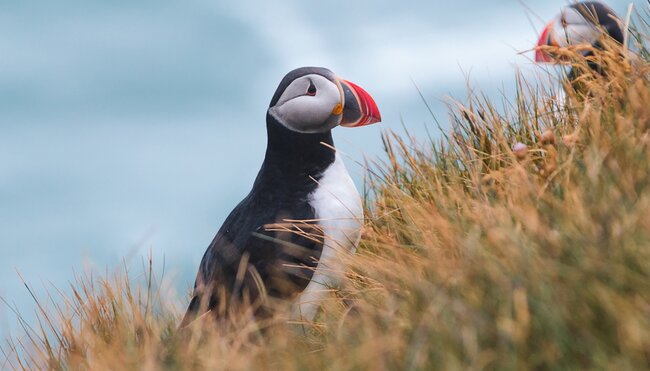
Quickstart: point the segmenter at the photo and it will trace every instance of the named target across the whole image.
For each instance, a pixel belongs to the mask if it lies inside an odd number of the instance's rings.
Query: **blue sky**
[[[115,269],[125,257],[136,272],[149,248],[160,265],[163,258],[174,287],[182,293],[189,288],[202,254],[231,208],[247,193],[262,160],[265,147],[264,113],[279,80],[291,69],[306,65],[324,66],[364,87],[375,97],[385,122],[372,127],[334,130],[337,147],[348,155],[348,167],[360,187],[364,170],[353,162],[381,154],[380,130],[401,130],[402,121],[414,135],[424,137],[426,123],[435,135],[436,129],[414,86],[415,81],[433,107],[440,121],[446,123],[445,96],[463,97],[467,75],[471,83],[492,95],[513,90],[515,68],[534,73],[531,53],[519,55],[533,46],[542,27],[567,2],[554,0],[506,1],[341,1],[321,2],[291,1],[88,1],[8,1],[0,2],[0,295],[28,314],[33,306],[15,270],[36,287],[51,283],[63,288],[73,277],[73,271]],[[14,328],[15,319],[5,306],[0,303],[0,331]],[[622,15],[628,2],[613,0],[610,4]]]

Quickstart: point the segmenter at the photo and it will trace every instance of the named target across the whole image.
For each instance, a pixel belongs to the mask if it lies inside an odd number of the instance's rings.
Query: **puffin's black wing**
[[[307,201],[307,195],[311,190],[305,189],[298,193],[280,188],[254,187],[253,191],[232,211],[213,240],[203,257],[195,283],[194,294],[181,325],[185,326],[204,311],[211,310],[218,316],[223,315],[225,310],[231,306],[245,302],[257,306],[265,296],[282,299],[287,299],[304,290],[312,276],[322,250],[322,239],[314,219],[314,211]],[[257,314],[264,310],[259,305]]]

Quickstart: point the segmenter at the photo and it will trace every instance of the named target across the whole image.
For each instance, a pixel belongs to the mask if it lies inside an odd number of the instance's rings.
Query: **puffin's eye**
[[[565,16],[563,15],[560,20],[562,27],[565,28],[568,26],[568,22]]]
[[[307,95],[311,96],[315,96],[317,91],[316,87],[314,86],[313,82],[310,82],[310,85],[307,91]]]

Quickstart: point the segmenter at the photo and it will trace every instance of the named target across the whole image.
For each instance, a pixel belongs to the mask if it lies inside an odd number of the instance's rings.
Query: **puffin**
[[[361,198],[333,142],[332,130],[337,127],[361,127],[382,121],[379,109],[370,94],[356,84],[341,78],[328,69],[320,67],[302,67],[289,72],[280,82],[271,100],[266,115],[267,146],[264,160],[249,193],[230,213],[205,252],[199,266],[191,299],[180,327],[185,327],[195,319],[208,313],[220,320],[249,307],[254,318],[267,318],[282,304],[289,304],[289,317],[303,321],[313,320],[322,301],[339,282],[345,270],[340,254],[353,253],[359,243],[364,216]]]
[[[553,63],[558,63],[559,61],[546,46],[564,47],[584,45],[599,49],[603,48],[603,37],[609,37],[622,46],[624,42],[624,32],[621,26],[622,22],[615,12],[607,5],[598,1],[585,1],[576,3],[565,8],[545,27],[538,41],[535,56],[536,62]],[[575,83],[581,74],[578,68],[573,67],[568,76],[570,82],[576,87]],[[588,61],[589,67],[603,74],[602,68],[593,61]],[[593,56],[593,51],[587,50],[583,52],[584,57]]]

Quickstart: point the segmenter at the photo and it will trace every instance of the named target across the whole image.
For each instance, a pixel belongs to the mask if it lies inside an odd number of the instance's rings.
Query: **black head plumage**
[[[572,8],[579,12],[586,20],[594,24],[595,26],[604,28],[608,35],[621,44],[624,42],[624,34],[620,24],[620,20],[614,11],[609,6],[597,1],[584,1],[571,5],[570,8]]]
[[[291,71],[285,75],[279,84],[270,102],[269,107],[275,106],[285,90],[293,81],[303,76],[313,74],[320,75],[326,78],[331,81],[333,81],[335,77],[334,73],[330,70],[326,68],[320,67],[300,67],[302,68],[297,68]]]

